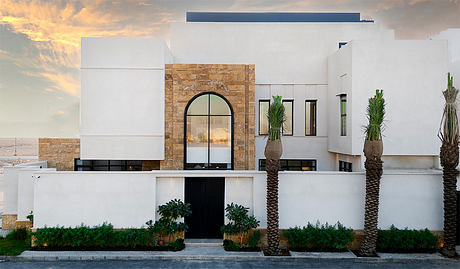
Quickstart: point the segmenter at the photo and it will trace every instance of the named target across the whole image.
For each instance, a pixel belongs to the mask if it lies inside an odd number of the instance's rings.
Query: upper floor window
[[[259,135],[268,135],[269,125],[268,117],[268,112],[270,104],[270,100],[259,100]]]
[[[142,171],[142,160],[87,160],[75,159],[74,168],[75,171]]]
[[[340,95],[340,117],[341,115],[340,122],[340,130],[341,136],[346,136],[346,119],[347,115],[346,111],[347,107],[347,97],[345,94],[341,94],[343,95]]]
[[[185,151],[185,169],[233,169],[232,146],[233,111],[227,100],[223,96],[212,93],[202,93],[191,99],[185,110],[185,139],[184,143]]]
[[[286,120],[283,126],[283,130],[282,131],[283,135],[292,136],[293,134],[293,100],[283,100],[282,102],[285,108],[285,114]]]
[[[316,136],[316,113],[317,101],[315,100],[306,100],[305,103],[305,135],[308,136]]]
[[[339,171],[352,172],[352,163],[343,161],[339,161]]]
[[[281,159],[280,162],[280,170],[283,171],[316,171],[317,169],[317,165],[316,160],[300,159]],[[265,171],[266,167],[266,159],[259,159],[259,171]]]

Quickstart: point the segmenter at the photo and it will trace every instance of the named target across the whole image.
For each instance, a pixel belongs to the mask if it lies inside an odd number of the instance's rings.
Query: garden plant
[[[369,99],[367,110],[368,125],[365,128],[366,139],[364,145],[364,154],[366,158],[365,162],[366,176],[366,183],[364,233],[364,238],[358,255],[365,256],[376,256],[376,247],[378,232],[377,227],[378,221],[379,199],[379,193],[381,176],[383,171],[383,164],[381,157],[383,152],[382,133],[383,122],[385,114],[385,101],[383,97],[383,90],[376,90],[376,95]]]
[[[158,212],[160,215],[160,219],[154,223],[151,219],[146,224],[148,229],[154,233],[159,235],[159,239],[158,244],[162,245],[166,240],[168,243],[172,243],[178,240],[179,234],[187,231],[188,227],[186,223],[182,222],[178,222],[178,219],[187,217],[192,213],[190,204],[182,202],[180,199],[174,199],[163,205],[159,206]]]
[[[249,231],[258,227],[260,222],[253,216],[248,215],[248,208],[237,204],[232,203],[227,205],[225,209],[226,213],[229,223],[221,227],[221,232],[226,236],[226,240],[224,242],[224,246],[226,250],[241,250],[245,248],[255,249],[259,240],[260,236],[260,231],[255,230],[251,236],[249,236]],[[236,243],[231,240],[227,240],[229,235],[233,235],[239,237],[239,242]],[[248,236],[248,244],[245,246],[243,240],[245,236]]]
[[[267,236],[268,244],[267,253],[270,255],[282,255],[279,245],[280,241],[279,234],[279,224],[278,201],[278,173],[280,166],[280,158],[282,154],[281,131],[286,118],[285,113],[285,109],[282,103],[282,96],[273,96],[273,103],[270,105],[267,116],[270,124],[267,141],[264,153],[266,160],[267,184]]]
[[[308,223],[306,227],[298,227],[290,228],[282,233],[288,238],[289,244],[289,249],[295,251],[327,251],[331,252],[342,251],[346,251],[348,244],[352,242],[355,236],[353,229],[347,228],[338,222],[334,225],[329,225],[328,223],[320,225],[319,220],[315,225]]]

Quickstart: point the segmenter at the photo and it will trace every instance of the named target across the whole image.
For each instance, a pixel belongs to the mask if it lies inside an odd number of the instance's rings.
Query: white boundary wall
[[[106,221],[111,223],[117,228],[142,227],[148,219],[159,219],[154,214],[159,205],[176,198],[184,200],[184,177],[225,177],[225,204],[233,202],[247,206],[261,223],[261,228],[266,228],[266,175],[264,171],[153,171],[151,172],[36,172],[34,196],[34,228],[58,226],[99,225]],[[333,224],[339,221],[346,226],[355,229],[363,229],[365,188],[365,173],[327,172],[280,172],[279,200],[280,228],[285,229],[290,227],[306,225],[308,221],[314,223],[318,220],[322,223],[326,222]],[[431,230],[442,230],[443,223],[442,182],[441,171],[434,170],[418,171],[386,171],[382,178],[380,199],[379,228],[388,229],[392,223],[400,228],[427,228]]]

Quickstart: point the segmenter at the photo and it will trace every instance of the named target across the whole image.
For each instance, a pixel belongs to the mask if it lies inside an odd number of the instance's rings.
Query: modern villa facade
[[[67,143],[66,162],[74,163],[73,172],[36,170],[24,186],[10,183],[11,193],[25,188],[32,201],[11,196],[10,206],[5,205],[5,214],[24,222],[24,212],[34,210],[34,227],[93,225],[110,222],[117,228],[140,227],[149,219],[159,218],[153,213],[159,205],[177,197],[192,204],[193,218],[185,221],[197,223],[185,237],[220,237],[218,228],[224,223],[224,204],[235,202],[247,206],[265,228],[265,158],[263,154],[269,125],[266,116],[272,95],[282,95],[287,115],[282,137],[283,149],[280,177],[280,229],[305,225],[307,221],[340,222],[356,230],[362,230],[364,217],[363,129],[368,98],[381,88],[387,103],[383,153],[384,169],[379,226],[387,228],[392,224],[402,227],[442,230],[442,183],[439,162],[440,141],[437,136],[443,105],[442,92],[445,88],[447,72],[452,69],[451,44],[446,40],[395,40],[394,33],[371,21],[363,21],[357,13],[188,13],[186,22],[170,23],[170,44],[161,39],[147,38],[82,38],[81,61],[81,122],[79,148],[75,149],[75,142],[44,140],[40,143],[43,161],[59,159],[63,144]],[[12,172],[9,182],[18,181]]]

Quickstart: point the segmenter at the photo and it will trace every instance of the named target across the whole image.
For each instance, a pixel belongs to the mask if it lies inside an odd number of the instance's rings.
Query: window
[[[270,101],[268,100],[259,100],[259,135],[268,135],[269,125],[268,117],[268,112],[270,104]]]
[[[142,171],[142,160],[85,160],[75,159],[74,168],[75,171]]]
[[[293,100],[283,100],[282,102],[285,108],[285,112],[286,120],[283,126],[283,130],[282,131],[283,135],[288,136],[292,136],[293,134]]]
[[[339,42],[339,49],[347,44],[349,42]]]
[[[281,159],[280,162],[280,170],[285,171],[316,171],[316,160],[311,160],[289,159]],[[266,165],[266,160],[264,159],[259,159],[259,170],[261,171],[265,171]]]
[[[203,93],[194,97],[188,104],[185,111],[185,119],[184,123],[185,137],[184,146],[185,150],[184,163],[184,169],[233,169],[233,112],[228,102],[223,96],[212,93]]]
[[[305,135],[308,136],[316,136],[316,107],[317,101],[315,100],[306,100],[305,105]]]
[[[347,113],[346,115],[347,98],[345,94],[341,95],[340,96],[340,113],[341,117],[340,124],[341,124],[340,128],[341,132],[341,136],[346,136],[346,119]]]
[[[343,161],[339,161],[339,171],[352,172],[352,163]]]

